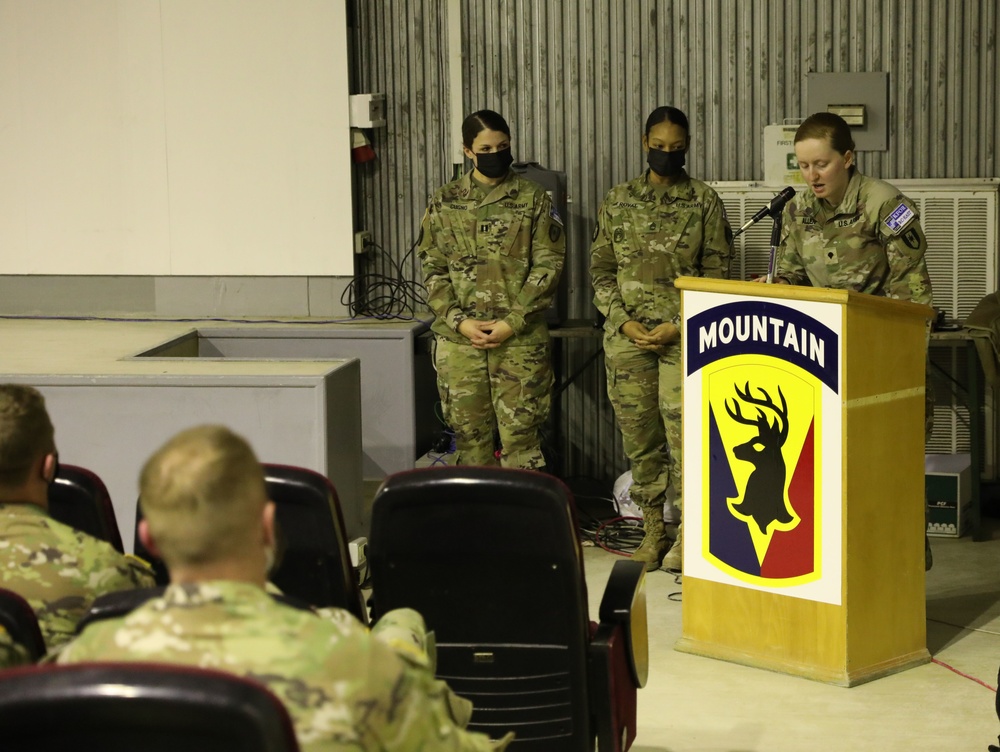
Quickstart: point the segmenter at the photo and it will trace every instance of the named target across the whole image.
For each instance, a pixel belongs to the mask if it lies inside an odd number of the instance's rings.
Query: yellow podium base
[[[918,666],[930,662],[931,656],[926,649],[917,650],[910,654],[896,657],[882,663],[864,667],[856,671],[836,670],[756,655],[742,650],[699,641],[688,638],[682,638],[673,646],[680,652],[723,660],[751,667],[770,670],[837,686],[852,687]]]

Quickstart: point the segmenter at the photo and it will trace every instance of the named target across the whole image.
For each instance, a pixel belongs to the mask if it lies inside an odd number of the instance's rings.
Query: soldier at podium
[[[838,115],[821,111],[806,118],[795,133],[794,148],[800,171],[810,190],[800,192],[785,206],[779,252],[781,257],[773,280],[778,283],[842,289],[931,305],[932,291],[925,258],[926,242],[916,205],[891,184],[864,175],[857,169],[854,144],[849,125]],[[925,432],[930,433],[932,414],[930,401],[927,406]],[[925,544],[926,568],[931,566],[930,547]]]

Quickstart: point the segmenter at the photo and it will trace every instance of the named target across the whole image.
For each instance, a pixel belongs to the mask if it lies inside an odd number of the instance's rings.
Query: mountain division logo
[[[688,321],[689,348],[687,373],[700,371],[702,439],[702,555],[710,564],[744,582],[770,587],[798,585],[821,579],[821,502],[822,412],[824,388],[837,390],[837,335],[810,317],[781,305],[747,302],[714,308]]]

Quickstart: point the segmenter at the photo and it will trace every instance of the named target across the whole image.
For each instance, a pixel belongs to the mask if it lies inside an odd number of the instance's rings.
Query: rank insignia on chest
[[[613,238],[614,242],[619,243],[623,242],[625,238],[625,234],[623,228],[618,228],[614,229]]]
[[[491,223],[487,222],[480,222],[478,228],[478,232],[481,234],[488,234],[491,229]]]

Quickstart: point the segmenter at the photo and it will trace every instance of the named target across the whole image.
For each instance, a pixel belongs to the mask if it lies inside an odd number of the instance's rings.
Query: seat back
[[[274,502],[279,541],[278,561],[270,580],[285,593],[314,606],[336,606],[350,611],[364,623],[368,623],[367,611],[355,571],[351,563],[346,530],[336,490],[330,480],[320,473],[306,468],[274,464],[263,464],[268,497]]]
[[[305,468],[275,464],[263,464],[267,496],[274,502],[279,548],[275,567],[270,578],[284,593],[296,599],[317,607],[335,606],[350,611],[364,623],[368,623],[367,609],[350,558],[346,531],[335,487],[322,473]],[[169,575],[162,561],[152,556],[139,540],[138,524],[142,517],[140,505],[136,514],[135,553],[152,562],[158,585],[168,584]]]
[[[107,488],[98,475],[87,469],[72,465],[61,464],[53,483],[49,485],[48,496],[49,513],[56,520],[111,544],[117,551],[124,552],[123,545],[114,510]]]
[[[0,589],[0,623],[11,637],[14,642],[22,646],[32,662],[38,661],[45,655],[47,648],[34,611],[25,599],[15,592],[5,589]]]
[[[409,471],[388,477],[374,499],[369,556],[375,605],[379,613],[404,606],[418,610],[437,637],[437,676],[475,705],[470,727],[496,738],[513,729],[517,733],[514,750],[588,750],[594,737],[588,693],[589,618],[581,551],[571,493],[558,479],[540,473],[497,468],[451,467]]]
[[[141,749],[145,752],[237,752],[294,752],[298,746],[289,714],[282,703],[263,685],[231,674],[183,666],[139,663],[97,663],[60,666],[51,665],[16,668],[4,673],[0,686],[0,737],[5,752],[63,752],[80,747],[112,752]]]

